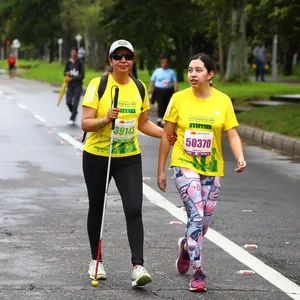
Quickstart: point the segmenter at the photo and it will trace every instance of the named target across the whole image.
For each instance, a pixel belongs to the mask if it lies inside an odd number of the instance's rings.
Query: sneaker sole
[[[207,290],[207,289],[202,287],[200,288],[191,288],[190,286],[189,290],[192,292],[206,292]]]
[[[189,268],[187,268],[186,272],[180,272],[178,269],[178,262],[179,258],[177,258],[175,263],[175,267],[178,273],[182,275],[184,275],[188,272]],[[181,248],[181,243],[184,238],[185,240],[185,237],[182,237],[178,239],[178,242],[179,254],[180,256]]]
[[[138,278],[134,281],[132,281],[132,287],[134,287],[143,286],[152,282],[152,278],[151,278],[150,274],[144,273],[146,274],[143,274]]]
[[[97,278],[98,276],[97,280],[106,280],[107,279],[106,275],[99,275],[100,274],[98,274]],[[94,280],[95,280],[95,277],[89,274],[90,278]]]

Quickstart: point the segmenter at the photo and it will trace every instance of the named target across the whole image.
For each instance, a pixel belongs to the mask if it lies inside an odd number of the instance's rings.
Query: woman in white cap
[[[108,59],[111,69],[108,75],[106,88],[103,96],[99,100],[98,91],[101,78],[94,78],[89,84],[83,100],[82,129],[90,133],[84,146],[83,159],[83,170],[88,192],[89,203],[88,220],[88,233],[90,242],[92,257],[88,272],[91,278],[95,279],[95,273],[98,243],[101,226],[109,150],[112,120],[115,120],[114,141],[112,147],[110,176],[114,178],[122,199],[126,221],[128,237],[131,251],[131,259],[133,267],[132,274],[132,286],[140,286],[150,283],[152,280],[150,275],[144,267],[143,250],[144,236],[142,218],[142,203],[143,199],[141,153],[138,141],[138,130],[152,137],[161,138],[163,130],[148,119],[148,111],[150,107],[147,93],[144,93],[144,99],[142,99],[136,84],[130,74],[134,61],[134,49],[131,43],[125,40],[117,40],[110,46]],[[114,86],[119,86],[118,108],[111,108],[112,99],[111,94]],[[96,279],[106,279],[106,273],[104,269],[101,256]],[[144,90],[146,90],[144,83],[142,83]]]

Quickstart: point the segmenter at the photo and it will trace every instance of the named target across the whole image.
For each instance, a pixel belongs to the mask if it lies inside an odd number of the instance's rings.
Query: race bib
[[[184,150],[189,154],[195,156],[206,156],[211,155],[212,144],[213,136],[213,132],[205,132],[190,130],[185,130],[184,139]]]
[[[114,135],[113,139],[117,142],[125,143],[129,142],[134,139],[135,135],[136,125],[136,119],[130,120],[128,120],[116,119],[115,124]]]
[[[163,80],[162,83],[164,87],[168,87],[170,85],[171,81],[169,80]]]

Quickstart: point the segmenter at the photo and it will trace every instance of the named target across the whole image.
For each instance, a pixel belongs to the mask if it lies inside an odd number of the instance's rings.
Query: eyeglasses
[[[124,57],[126,60],[130,61],[134,59],[134,54],[120,53],[112,53],[110,57],[115,60],[120,60]]]

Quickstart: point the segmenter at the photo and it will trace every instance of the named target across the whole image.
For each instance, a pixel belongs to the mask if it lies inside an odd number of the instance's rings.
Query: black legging
[[[163,118],[170,100],[174,92],[174,88],[165,88],[167,89],[159,88],[155,87],[154,92],[154,97],[158,104],[158,112],[157,110],[158,116],[159,118]]]
[[[71,113],[71,115],[70,120],[75,121],[78,111],[78,107],[80,100],[80,99],[82,92],[82,85],[72,86],[69,84],[66,95],[66,103]]]
[[[110,180],[113,176],[121,196],[126,220],[128,238],[132,256],[132,265],[143,265],[143,250],[144,236],[142,218],[142,203],[143,199],[142,182],[142,175],[141,154],[132,156],[111,159],[111,165]],[[97,257],[97,253],[102,217],[107,169],[108,158],[102,156],[94,155],[84,151],[83,154],[83,171],[87,187],[89,202],[88,220],[87,225],[92,257],[95,261]]]

